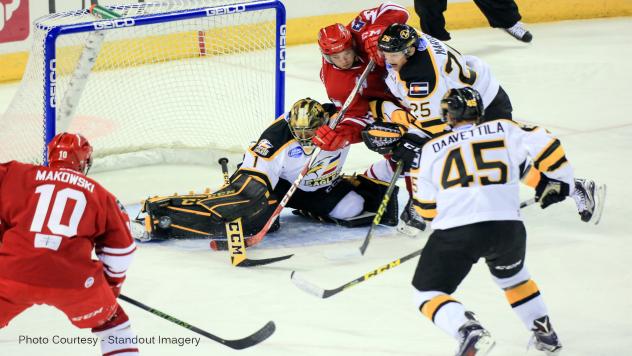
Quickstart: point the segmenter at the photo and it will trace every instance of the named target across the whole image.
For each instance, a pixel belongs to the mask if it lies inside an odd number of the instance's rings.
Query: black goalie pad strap
[[[239,217],[247,217],[257,215],[268,208],[269,204],[268,202],[269,190],[265,180],[260,177],[244,172],[234,174],[231,184],[208,196],[197,203],[205,208],[212,213],[212,218],[219,218],[220,221],[231,221]]]
[[[389,154],[399,141],[405,132],[405,128],[399,124],[387,122],[376,122],[363,129],[361,133],[363,140],[367,147],[371,150],[381,154]]]

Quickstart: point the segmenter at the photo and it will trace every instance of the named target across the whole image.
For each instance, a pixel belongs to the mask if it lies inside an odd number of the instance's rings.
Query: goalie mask
[[[68,168],[82,173],[87,175],[92,163],[92,156],[93,148],[84,136],[79,134],[63,133],[58,133],[48,144],[48,163],[50,167]]]
[[[322,105],[318,102],[310,98],[306,98],[298,100],[291,108],[288,122],[290,130],[293,136],[302,147],[306,155],[310,155],[313,152],[314,146],[311,139],[315,136],[315,132],[318,128],[327,123],[329,116],[325,111]]]

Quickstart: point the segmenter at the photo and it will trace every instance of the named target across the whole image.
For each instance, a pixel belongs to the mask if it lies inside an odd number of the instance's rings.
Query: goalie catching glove
[[[366,127],[361,133],[365,145],[371,150],[381,154],[391,154],[394,148],[395,148],[406,131],[403,126],[395,123],[383,122],[376,122]]]

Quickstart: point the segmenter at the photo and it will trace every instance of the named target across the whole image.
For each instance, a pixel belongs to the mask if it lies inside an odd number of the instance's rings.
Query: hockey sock
[[[419,309],[421,313],[429,319],[438,327],[449,335],[458,340],[459,336],[458,329],[468,320],[465,316],[465,309],[462,304],[449,295],[439,292],[421,292],[415,291],[415,302],[421,302]]]
[[[505,294],[508,301],[514,311],[522,321],[528,330],[531,330],[534,320],[548,314],[547,309],[536,283],[530,279],[529,280],[505,290]]]

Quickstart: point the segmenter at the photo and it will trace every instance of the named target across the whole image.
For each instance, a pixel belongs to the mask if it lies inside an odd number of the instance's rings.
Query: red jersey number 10
[[[47,184],[38,186],[35,191],[39,196],[39,198],[30,229],[35,235],[34,247],[39,248],[46,248],[57,251],[61,242],[62,236],[71,237],[77,234],[78,226],[84,213],[87,201],[83,192],[69,188],[60,189],[55,195],[55,185],[51,184]],[[75,201],[66,224],[62,221],[67,205],[70,200]],[[43,234],[41,233],[45,222],[49,231],[55,235]]]

